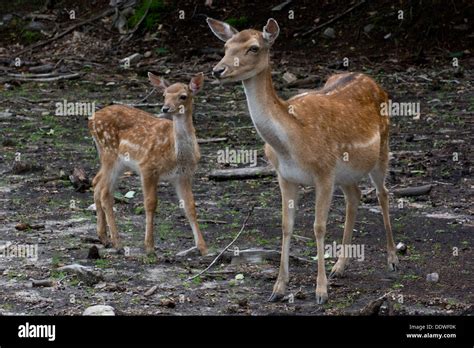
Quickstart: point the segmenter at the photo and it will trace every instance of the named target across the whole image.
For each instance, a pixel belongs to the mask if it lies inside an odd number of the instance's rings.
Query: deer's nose
[[[170,108],[169,106],[163,106],[162,108],[162,112],[165,113],[169,112]]]
[[[223,73],[226,69],[226,67],[217,67],[213,69],[213,76],[216,78],[220,78]]]

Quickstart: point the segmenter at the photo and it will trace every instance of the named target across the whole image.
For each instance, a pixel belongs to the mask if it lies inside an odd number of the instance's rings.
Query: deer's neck
[[[195,131],[192,120],[192,110],[188,110],[185,115],[173,116],[173,126],[175,145],[175,150],[176,156],[178,161],[188,161],[192,159],[195,159],[197,151],[197,142],[195,134]]]
[[[243,81],[244,88],[251,118],[255,127],[261,138],[273,148],[278,153],[284,155],[288,153],[288,147],[289,143],[288,136],[288,130],[295,121],[291,119],[291,115],[289,115],[286,103],[279,98],[274,89],[271,74],[271,69],[269,65],[268,67],[258,74],[253,77]]]

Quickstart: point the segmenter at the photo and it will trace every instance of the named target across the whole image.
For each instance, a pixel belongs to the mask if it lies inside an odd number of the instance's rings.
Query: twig
[[[77,73],[71,73],[73,74],[68,74],[52,77],[12,77],[12,79],[19,81],[28,81],[45,82],[56,81],[66,79],[73,79],[77,78],[81,76],[81,74]]]
[[[186,279],[186,281],[189,281],[194,279],[200,276],[210,269],[220,258],[230,246],[232,246],[239,237],[244,230],[247,223],[255,207],[255,205],[253,205],[244,221],[244,222],[239,232],[236,236],[217,256],[209,265],[209,266],[197,274],[193,276]]]
[[[224,137],[220,138],[207,138],[199,139],[197,140],[198,144],[213,143],[219,142],[223,142],[228,140],[228,138]]]
[[[139,101],[138,102],[138,103],[142,103],[146,101],[155,91],[157,89],[153,88],[152,89],[144,98]]]
[[[353,6],[344,12],[336,16],[330,20],[309,30],[305,32],[301,35],[303,37],[308,35],[334,22],[349,13],[363,4],[365,4],[366,0],[360,0],[362,1]]]

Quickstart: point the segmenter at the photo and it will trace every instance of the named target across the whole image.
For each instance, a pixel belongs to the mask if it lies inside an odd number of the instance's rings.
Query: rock
[[[323,35],[324,37],[332,39],[336,38],[335,30],[333,28],[329,27],[324,30]]]
[[[82,167],[75,167],[72,173],[69,177],[69,179],[73,185],[76,191],[77,192],[81,192],[83,193],[88,190],[91,186],[91,182],[87,175],[85,171]]]
[[[283,80],[285,80],[285,82],[290,83],[291,83],[297,80],[297,77],[293,74],[290,72],[285,72],[283,76]]]
[[[31,21],[25,28],[26,30],[33,31],[37,31],[39,32],[46,29],[46,27],[43,23],[35,21]]]
[[[0,120],[4,119],[5,120],[9,119],[14,117],[14,114],[12,112],[4,111],[5,112],[0,112]]]
[[[372,31],[375,26],[373,24],[369,24],[365,26],[364,27],[364,32],[366,33],[370,33],[368,32]]]
[[[404,243],[400,242],[399,242],[396,247],[397,251],[401,254],[405,254],[407,250],[407,246]]]
[[[144,53],[144,57],[147,58],[151,57],[152,53],[151,51],[147,51]]]
[[[108,305],[95,305],[93,306],[87,307],[83,313],[83,316],[115,316],[115,312],[114,308]]]
[[[56,270],[61,271],[75,275],[87,285],[91,286],[103,280],[103,276],[99,272],[95,271],[90,267],[83,266],[79,264],[70,264],[72,265],[67,265],[59,268]]]
[[[175,308],[176,304],[174,300],[169,298],[164,298],[160,300],[160,305],[166,307],[171,308]]]
[[[90,259],[100,259],[100,255],[97,246],[93,245],[89,250],[87,258]]]
[[[433,273],[431,273],[427,275],[426,280],[429,282],[438,282],[439,280],[439,274],[435,272]]]

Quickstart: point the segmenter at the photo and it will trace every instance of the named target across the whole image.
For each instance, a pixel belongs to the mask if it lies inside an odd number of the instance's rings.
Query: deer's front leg
[[[280,300],[284,297],[289,279],[289,256],[290,244],[293,231],[295,214],[298,192],[298,185],[287,181],[279,175],[278,177],[282,198],[282,246],[280,266],[278,278],[274,286],[272,294],[269,299],[270,302],[275,302]]]
[[[318,267],[316,293],[316,301],[318,304],[322,304],[326,302],[328,298],[327,289],[327,279],[325,267],[324,251],[325,247],[324,244],[328,214],[333,192],[333,180],[330,178],[326,178],[322,179],[318,179],[316,183],[316,209],[314,227],[314,231],[317,245]]]
[[[186,216],[190,224],[192,229],[195,242],[195,246],[199,250],[201,255],[206,255],[208,251],[207,246],[200,230],[197,220],[197,216],[195,207],[195,203],[192,191],[192,182],[190,178],[187,177],[177,178],[175,185],[178,196],[180,201],[179,204],[180,207],[184,208]]]
[[[144,202],[146,217],[146,224],[145,241],[144,240],[146,255],[155,255],[154,234],[154,217],[157,205],[157,188],[158,178],[150,173],[142,172],[142,184],[143,188]]]

